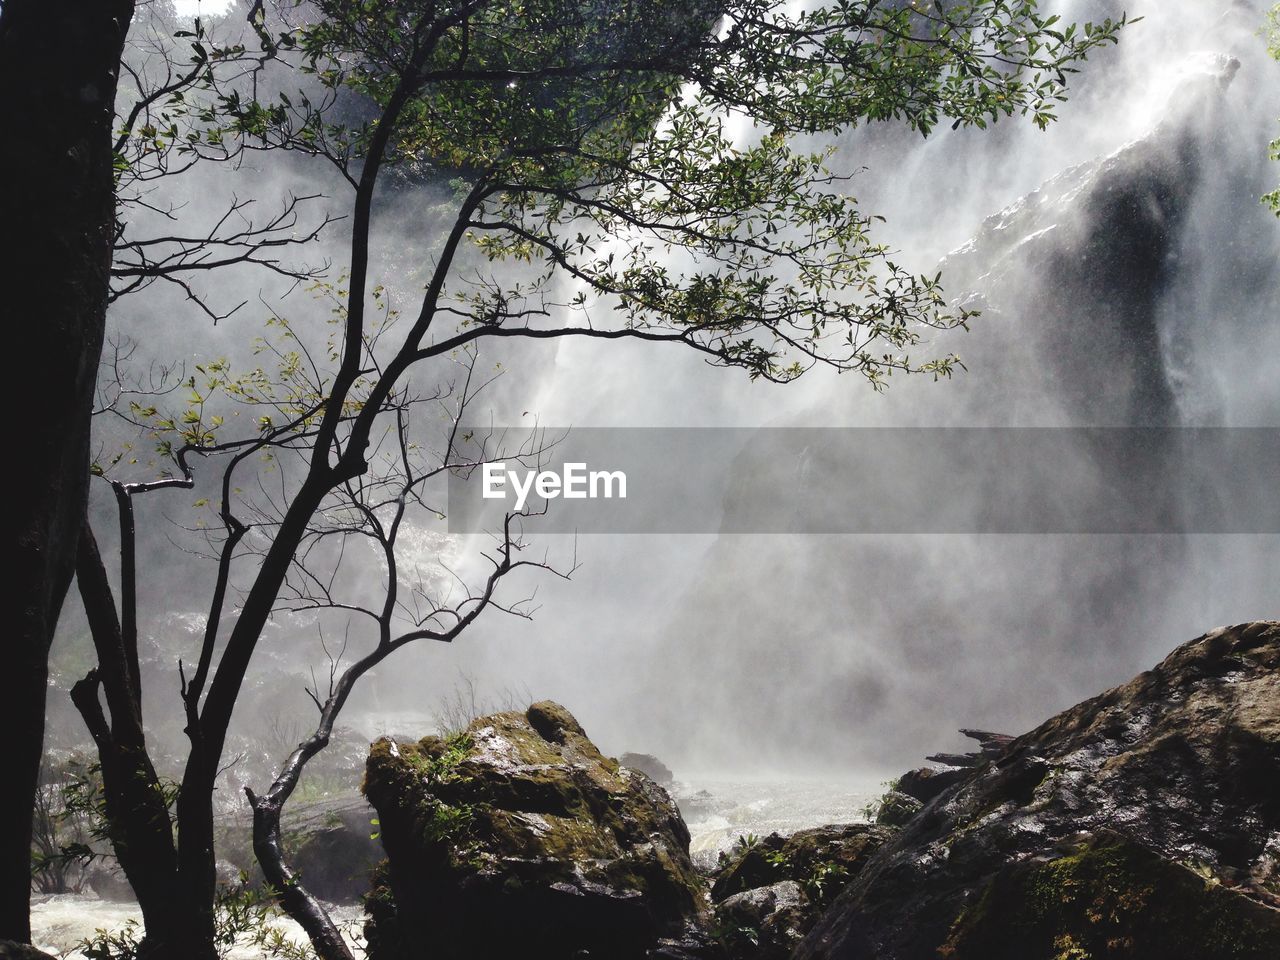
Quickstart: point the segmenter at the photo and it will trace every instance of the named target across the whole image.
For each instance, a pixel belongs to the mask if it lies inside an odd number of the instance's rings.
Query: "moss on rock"
[[[1026,862],[1002,871],[958,918],[938,955],[946,960],[1180,960],[1272,960],[1280,955],[1280,913],[1226,888],[1115,833],[1103,832],[1049,862]]]
[[[397,935],[431,947],[432,957],[503,958],[533,951],[568,956],[577,950],[608,958],[639,957],[662,937],[678,936],[708,919],[704,885],[689,859],[689,834],[669,794],[646,776],[602,755],[564,706],[543,701],[524,713],[508,712],[480,718],[454,739],[430,737],[408,744],[382,739],[371,747],[363,790],[378,812],[388,866],[387,879],[398,917]]]

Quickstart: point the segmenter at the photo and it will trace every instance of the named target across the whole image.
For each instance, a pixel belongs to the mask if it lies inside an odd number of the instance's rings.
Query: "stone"
[[[732,960],[786,960],[812,919],[810,901],[800,884],[791,879],[767,886],[756,888],[732,895],[719,904],[716,911],[719,931]]]
[[[720,902],[737,893],[774,884],[783,880],[793,880],[809,886],[826,874],[838,890],[842,878],[845,882],[857,873],[876,850],[892,836],[893,831],[883,826],[867,824],[827,825],[800,831],[786,837],[775,833],[725,856],[725,861],[713,878],[711,897],[714,902]]]
[[[0,940],[0,960],[54,960],[49,955],[27,944],[21,944],[6,940]]]
[[[796,949],[795,960],[1004,960],[1059,960],[1064,957],[1124,957],[1136,960],[1260,959],[1280,956],[1280,718],[1280,622],[1255,622],[1214,631],[1178,648],[1158,666],[1131,681],[1061,713],[1008,745],[1002,754],[932,801],[875,854]]]
[[[668,788],[674,783],[674,775],[670,768],[657,758],[649,754],[633,753],[628,752],[621,755],[618,759],[623,766],[640,771],[661,785]]]
[[[689,833],[668,793],[648,776],[602,755],[569,711],[557,704],[542,701],[523,713],[509,712],[478,718],[457,738],[427,737],[414,744],[383,739],[372,744],[363,791],[377,811],[387,864],[370,896],[374,958],[421,957],[497,960],[514,956],[583,957],[628,960],[666,949],[668,956],[692,955],[711,916],[704,886],[689,857]]]
[[[924,767],[910,771],[899,778],[895,786],[897,791],[926,804],[949,788],[965,779],[970,771],[963,769],[939,770],[935,768]]]
[[[890,790],[882,796],[876,814],[876,824],[893,827],[903,827],[920,812],[924,806],[919,799],[897,790]]]

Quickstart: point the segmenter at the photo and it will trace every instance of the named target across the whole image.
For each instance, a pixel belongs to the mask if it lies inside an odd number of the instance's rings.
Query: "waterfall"
[[[1144,18],[1076,77],[1071,100],[1047,132],[1005,120],[988,131],[940,129],[926,140],[889,124],[860,128],[839,138],[836,161],[865,210],[887,218],[876,227],[907,265],[926,273],[940,262],[948,294],[984,308],[971,333],[949,332],[937,350],[959,352],[969,368],[953,382],[897,381],[880,397],[850,379],[814,374],[784,388],[750,383],[676,351],[574,342],[521,356],[517,375],[538,377],[537,387],[516,402],[548,424],[581,426],[1080,425],[1280,425],[1279,226],[1257,200],[1280,175],[1265,153],[1280,114],[1278,72],[1257,34],[1264,13],[1247,4],[1068,2],[1046,5],[1070,21],[1127,13]],[[587,537],[575,582],[542,587],[542,612],[532,625],[485,627],[463,656],[472,669],[569,702],[606,748],[654,750],[676,765],[729,769],[894,770],[947,742],[958,725],[1020,730],[1151,663],[1176,643],[1220,623],[1276,615],[1280,538],[1272,536],[654,536]]]

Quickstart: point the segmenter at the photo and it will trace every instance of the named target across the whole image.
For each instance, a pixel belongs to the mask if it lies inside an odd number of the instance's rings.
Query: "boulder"
[[[716,934],[731,960],[785,960],[824,909],[894,831],[868,823],[805,829],[787,837],[776,833],[740,844],[732,854],[723,855],[721,867],[713,877],[712,898],[716,903]]]
[[[27,944],[16,943],[8,940],[0,940],[0,960],[54,960],[51,956]]]
[[[914,797],[896,790],[889,790],[881,797],[876,811],[875,822],[880,825],[892,827],[903,827],[922,810],[924,805],[921,801]]]
[[[711,890],[712,901],[719,902],[741,892],[774,884],[784,880],[793,880],[815,891],[822,891],[820,898],[828,898],[859,871],[875,851],[893,835],[893,831],[882,826],[860,823],[845,825],[832,825],[799,831],[787,837],[774,833],[754,842],[739,845],[733,852],[724,856],[724,861],[714,877]]]
[[[895,786],[896,791],[914,798],[923,804],[927,803],[950,787],[963,780],[968,774],[968,769],[952,769],[942,770],[926,767],[910,771],[900,777]]]
[[[813,920],[813,911],[811,902],[800,884],[791,879],[767,886],[756,888],[732,895],[716,907],[717,929],[731,960],[786,960]]]
[[[642,772],[661,785],[668,788],[674,783],[674,774],[662,761],[650,754],[634,753],[624,753],[618,758],[621,765]]]
[[[1122,957],[1134,960],[1248,959],[1280,956],[1280,717],[1280,622],[1259,622],[1217,630],[1180,647],[1158,666],[1126,684],[1065,711],[1007,746],[933,801],[875,854],[796,950],[796,960],[1002,960],[1056,960],[1063,957]]]
[[[291,866],[297,871],[310,892],[328,902],[357,903],[369,887],[371,870],[382,857],[381,847],[369,837],[377,829],[370,824],[376,813],[363,798],[354,795],[324,799],[300,806],[296,810],[286,809],[283,826]]]
[[[542,701],[522,713],[510,712],[479,718],[456,738],[427,737],[416,743],[398,743],[384,737],[371,746],[363,790],[377,812],[388,865],[370,900],[372,957],[489,960],[518,956],[628,958],[694,956],[706,943],[696,934],[710,922],[704,887],[689,857],[689,834],[670,795],[646,775],[602,755],[569,712],[557,704]]]

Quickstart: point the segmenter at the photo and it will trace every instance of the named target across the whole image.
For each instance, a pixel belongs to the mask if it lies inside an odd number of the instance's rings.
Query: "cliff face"
[[[1224,100],[1241,63],[1233,58],[1205,55],[1188,66],[1188,76],[1171,96],[1169,110],[1151,134],[1106,157],[1066,170],[1011,206],[986,219],[972,239],[939,265],[948,288],[984,310],[983,324],[1015,325],[1022,332],[1024,359],[1048,375],[1039,389],[1058,398],[1071,423],[1132,425],[1175,423],[1178,418],[1165,341],[1160,332],[1160,310],[1183,258],[1185,224],[1203,180],[1216,176],[1231,133],[1222,117]]]
[[[1019,738],[928,803],[867,865],[796,952],[796,960],[913,960],[923,958],[1053,960],[1062,956],[1194,959],[1280,957],[1280,718],[1280,622],[1260,622],[1217,630],[1179,648],[1153,670],[1062,713]]]
[[[729,536],[715,544],[673,616],[661,656],[663,689],[708,704],[704,712],[785,763],[791,747],[778,739],[797,701],[769,678],[785,673],[791,690],[802,690],[813,757],[847,756],[851,748],[882,763],[901,749],[920,750],[936,736],[938,717],[961,716],[986,724],[1024,723],[1034,705],[1052,697],[1058,706],[1099,687],[1118,661],[1126,674],[1144,663],[1120,647],[1157,649],[1172,628],[1191,633],[1209,608],[1218,622],[1268,610],[1244,577],[1235,578],[1236,603],[1199,586],[1227,568],[1267,569],[1274,550],[1258,561],[1214,557],[1212,544],[1179,538],[1001,538],[992,534],[978,538],[778,538],[766,549],[746,549]],[[876,427],[1169,426],[1274,422],[1273,392],[1248,386],[1275,352],[1266,350],[1280,286],[1270,242],[1275,226],[1234,156],[1255,132],[1238,126],[1257,65],[1210,55],[1195,61],[1152,132],[1115,152],[1064,171],[978,225],[971,239],[939,264],[947,295],[982,314],[956,343],[969,371],[938,388],[896,384],[855,422]],[[857,434],[849,430],[846,450],[813,445],[802,457],[779,457],[776,444],[743,450],[723,505],[725,529],[786,528],[788,516],[876,515],[880,488],[862,477]],[[982,522],[1010,505],[978,469],[914,471],[905,462],[901,489],[932,482],[941,502]],[[1158,525],[1179,517],[1188,498],[1213,496],[1212,480],[1189,493],[1170,480],[1133,506],[1134,518]],[[1175,432],[1171,431],[1132,455],[1183,466]],[[1064,430],[1055,441],[1082,465],[1096,457],[1087,437]],[[732,637],[734,654],[711,663],[689,637]],[[743,603],[743,585],[765,585],[786,603]],[[828,410],[816,409],[779,425],[828,423]],[[1051,668],[1016,674],[1029,649]],[[850,477],[848,498],[833,498],[829,477]],[[889,503],[896,506],[899,480],[883,470]],[[1010,697],[993,691],[992,676],[1016,687]],[[1256,362],[1243,363],[1244,344],[1253,344]],[[1248,417],[1239,417],[1244,394],[1251,396]],[[874,725],[877,737],[849,736]]]

